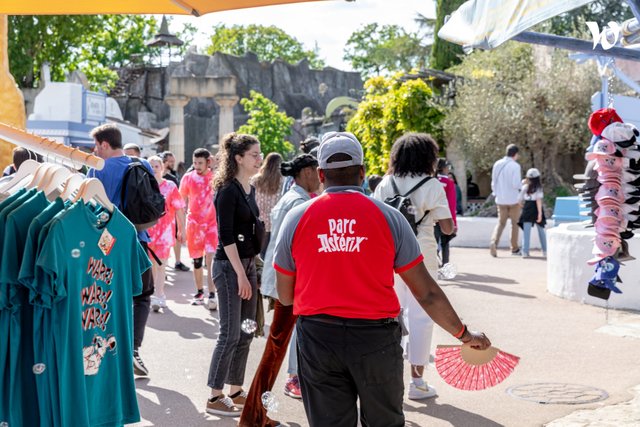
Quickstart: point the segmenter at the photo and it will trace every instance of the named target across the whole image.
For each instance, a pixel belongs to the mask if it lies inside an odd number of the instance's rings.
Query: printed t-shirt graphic
[[[46,346],[43,339],[52,335],[52,329],[50,312],[53,296],[44,296],[38,288],[38,284],[43,282],[41,271],[35,269],[35,262],[37,258],[38,242],[41,231],[45,229],[45,225],[64,209],[65,205],[62,199],[58,198],[32,220],[28,230],[19,276],[19,281],[29,291],[29,301],[33,307],[33,330],[34,364],[42,364],[45,368],[44,372],[35,376],[40,419],[40,426],[60,426],[59,401],[58,396],[53,394],[58,388],[58,372],[55,361],[55,352],[52,345]],[[35,277],[36,273],[40,276],[40,281]]]
[[[48,278],[41,286],[47,295],[55,295],[51,311],[52,332],[49,344],[55,346],[55,356],[59,374],[58,396],[74,396],[73,399],[59,399],[61,425],[85,426],[106,425],[119,425],[136,422],[139,418],[132,368],[132,296],[141,293],[141,273],[150,267],[149,259],[137,240],[135,230],[129,221],[116,209],[106,223],[98,219],[83,202],[79,202],[55,217],[48,225],[48,230],[39,250],[36,267],[43,270]],[[112,237],[108,243],[99,245],[107,230]]]
[[[213,174],[210,170],[206,175],[200,175],[194,170],[185,174],[182,179],[180,185],[180,193],[183,198],[188,198],[188,208],[186,230],[186,237],[188,250],[191,258],[198,258],[203,256],[208,253],[215,253],[218,243],[216,219],[216,213],[214,205],[214,191],[211,185]]]
[[[9,300],[8,288],[0,282],[0,422],[8,422],[10,413],[9,399],[10,393],[9,380],[10,382],[9,371],[9,334],[11,318],[11,314]],[[25,189],[21,189],[0,203],[0,213],[16,200],[23,196],[26,191]],[[1,228],[3,233],[4,227]]]
[[[165,198],[166,213],[158,219],[158,223],[149,229],[148,232],[151,240],[149,246],[156,254],[160,259],[167,259],[170,253],[170,249],[174,246],[175,242],[176,222],[175,211],[185,207],[185,203],[181,196],[175,183],[165,179],[160,186],[160,192]]]
[[[274,261],[274,268],[284,274],[296,276],[294,296],[294,314],[299,315],[325,314],[347,318],[379,319],[397,317],[400,307],[394,289],[393,271],[401,272],[411,268],[423,260],[420,250],[409,224],[400,212],[364,195],[359,187],[331,187],[322,195],[291,210],[285,218],[277,238]]]
[[[34,371],[33,322],[34,315],[32,306],[28,301],[28,290],[18,283],[18,276],[28,230],[31,220],[46,208],[50,204],[41,190],[11,211],[7,208],[0,213],[0,217],[6,218],[3,239],[3,248],[0,260],[0,283],[8,287],[9,299],[11,306],[11,312],[9,358],[10,386],[11,393],[10,398],[11,414],[9,423],[16,425],[36,425],[39,421],[38,406],[33,404],[33,400],[37,395]]]

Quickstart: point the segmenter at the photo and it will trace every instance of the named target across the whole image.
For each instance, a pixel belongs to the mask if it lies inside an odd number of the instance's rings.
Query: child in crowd
[[[448,174],[448,176],[454,183],[456,194],[456,212],[457,216],[463,216],[462,199],[462,194],[460,186],[458,184],[456,176],[450,171]]]
[[[546,255],[546,236],[545,227],[546,221],[542,205],[543,193],[539,169],[532,168],[527,171],[525,180],[519,195],[520,204],[522,205],[522,212],[518,224],[523,230],[523,240],[522,255],[525,259],[530,256],[530,236],[532,227],[537,224],[538,234],[544,258]]]
[[[442,266],[449,263],[450,259],[450,252],[449,245],[451,240],[456,236],[457,230],[457,205],[455,184],[454,181],[449,178],[450,165],[446,159],[440,157],[437,164],[437,178],[444,187],[447,200],[454,226],[454,230],[450,235],[442,233],[439,223],[436,222],[434,230],[434,234],[439,248],[441,264]]]
[[[155,292],[151,299],[151,306],[154,312],[158,312],[162,308],[166,308],[166,296],[164,291],[165,281],[165,266],[168,260],[171,248],[175,245],[176,240],[180,243],[184,242],[185,233],[184,227],[185,223],[184,202],[175,183],[164,179],[164,165],[162,159],[158,156],[152,156],[148,160],[153,170],[161,192],[165,199],[165,215],[159,218],[158,223],[151,227],[148,231],[151,240],[149,246],[160,260],[161,264],[156,261],[155,257],[151,257],[155,287]]]

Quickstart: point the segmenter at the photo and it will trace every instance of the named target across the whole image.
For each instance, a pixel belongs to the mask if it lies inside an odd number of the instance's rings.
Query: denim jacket
[[[262,295],[278,299],[276,287],[276,275],[273,266],[274,250],[278,233],[285,217],[288,212],[295,207],[311,199],[311,196],[300,186],[294,184],[282,197],[271,211],[271,236],[266,251],[262,275],[261,288]]]

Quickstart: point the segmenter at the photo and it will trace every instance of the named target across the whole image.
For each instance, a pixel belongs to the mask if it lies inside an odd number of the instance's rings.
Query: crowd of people
[[[96,155],[106,160],[103,170],[89,170],[87,176],[100,179],[111,202],[120,208],[124,175],[132,162],[139,162],[153,175],[165,200],[165,214],[152,227],[137,233],[154,266],[142,275],[143,293],[133,298],[134,374],[144,376],[150,374],[139,353],[150,310],[161,313],[167,304],[165,292],[166,266],[173,250],[176,270],[190,271],[181,258],[184,243],[192,261],[195,290],[192,303],[219,311],[219,334],[212,353],[207,384],[212,389],[204,410],[220,416],[240,416],[240,426],[274,426],[279,424],[269,418],[260,397],[272,388],[285,358],[289,353],[285,394],[303,401],[310,426],[355,426],[359,417],[364,426],[403,426],[403,356],[411,363],[410,399],[426,399],[438,393],[424,378],[429,359],[434,322],[473,348],[486,349],[491,343],[482,333],[472,332],[463,324],[433,277],[438,268],[449,261],[448,243],[455,234],[458,194],[446,160],[438,159],[439,147],[429,135],[409,133],[394,142],[387,175],[366,177],[362,147],[354,135],[343,132],[326,133],[321,140],[312,136],[301,144],[301,152],[288,162],[275,152],[263,157],[259,140],[251,135],[232,133],[223,137],[218,154],[199,147],[192,154],[192,168],[179,177],[174,169],[176,156],[167,151],[142,160],[139,146],[123,143],[119,128],[108,123],[92,130]],[[248,319],[254,321],[263,297],[274,311],[264,354],[248,389],[245,374],[254,331],[242,326]],[[410,191],[415,213],[415,232],[401,212],[385,203],[390,196]],[[528,177],[529,199],[537,200],[539,189],[533,175]],[[360,414],[355,403],[360,400]]]

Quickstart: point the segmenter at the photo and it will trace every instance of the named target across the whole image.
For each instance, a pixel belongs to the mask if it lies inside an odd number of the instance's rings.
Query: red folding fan
[[[502,351],[494,347],[490,347],[485,350],[477,350],[465,345],[437,345],[435,357],[435,365],[438,372],[445,382],[454,387],[463,390],[482,390],[499,384],[511,374],[519,361],[519,357]]]

